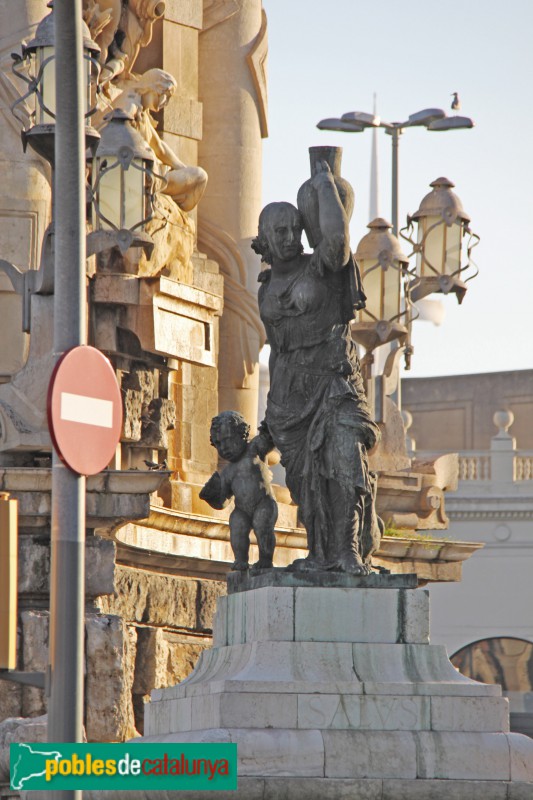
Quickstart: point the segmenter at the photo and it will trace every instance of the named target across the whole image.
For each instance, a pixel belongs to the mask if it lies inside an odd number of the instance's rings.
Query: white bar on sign
[[[62,391],[60,401],[60,419],[67,421],[107,428],[112,428],[113,424],[113,401],[64,392]]]

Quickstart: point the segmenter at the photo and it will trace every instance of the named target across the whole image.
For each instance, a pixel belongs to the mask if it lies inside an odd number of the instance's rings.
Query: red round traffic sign
[[[111,363],[99,350],[89,346],[78,346],[66,352],[57,363],[50,381],[47,402],[48,424],[54,447],[64,463],[75,472],[82,475],[95,475],[107,466],[114,454],[119,441],[122,425],[122,405],[120,389]]]

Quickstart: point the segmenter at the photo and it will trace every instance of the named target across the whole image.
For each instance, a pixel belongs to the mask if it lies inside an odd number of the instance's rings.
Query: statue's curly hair
[[[268,235],[272,222],[272,218],[284,209],[291,210],[297,214],[301,220],[301,214],[295,206],[287,202],[273,202],[264,207],[259,217],[258,230],[258,236],[253,239],[251,243],[251,247],[257,254],[261,256],[261,261],[270,265],[273,259],[268,240]],[[304,250],[303,245],[300,245],[300,253]],[[301,226],[303,231],[303,219]]]
[[[224,422],[229,423],[233,428],[237,434],[241,437],[243,441],[248,441],[250,426],[239,412],[233,411],[223,411],[212,419],[210,431],[210,442],[214,447],[214,439],[217,437],[221,427]]]

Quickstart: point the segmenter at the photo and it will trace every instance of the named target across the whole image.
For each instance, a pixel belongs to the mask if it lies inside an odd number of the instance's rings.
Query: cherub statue
[[[219,472],[215,472],[207,482],[200,493],[200,497],[217,510],[227,506],[231,497],[235,497],[235,507],[229,518],[231,544],[235,559],[231,569],[244,571],[249,568],[250,533],[253,528],[256,535],[259,551],[259,560],[253,567],[257,569],[272,568],[275,543],[274,527],[277,519],[278,509],[272,492],[269,470],[264,460],[272,445],[264,436],[259,435],[249,441],[249,426],[241,415],[234,411],[226,411],[213,418],[210,431],[210,441],[221,457],[230,463]]]
[[[159,112],[167,103],[176,90],[177,84],[173,76],[169,73],[157,68],[153,68],[144,73],[139,79],[130,81],[114,103],[114,107],[122,110],[133,118],[136,127],[154,153],[160,163],[170,168],[164,176],[164,183],[160,191],[170,196],[182,210],[188,212],[195,208],[204,193],[207,182],[207,173],[200,167],[186,166],[177,156],[167,143],[162,140],[158,134],[150,112]]]

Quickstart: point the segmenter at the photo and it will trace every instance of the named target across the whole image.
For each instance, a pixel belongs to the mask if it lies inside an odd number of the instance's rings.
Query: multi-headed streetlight
[[[469,233],[468,220],[459,200],[449,189],[453,184],[444,178],[433,183],[434,192],[424,200],[419,211],[408,220],[408,234],[401,236],[411,243],[417,256],[416,272],[408,268],[408,257],[402,255],[397,237],[399,232],[399,160],[398,156],[400,135],[408,127],[424,127],[431,132],[473,128],[473,119],[461,116],[448,117],[443,109],[428,108],[411,114],[404,122],[386,122],[375,114],[357,111],[345,113],[339,118],[322,119],[317,125],[318,129],[351,133],[361,132],[368,128],[384,128],[392,143],[392,226],[380,218],[369,223],[370,231],[359,244],[356,256],[361,263],[365,285],[369,287],[368,309],[352,322],[352,336],[367,350],[363,362],[367,379],[367,390],[372,397],[374,349],[388,343],[393,348],[391,370],[397,373],[398,357],[403,350],[408,369],[412,352],[410,337],[412,319],[411,303],[434,292],[448,293],[454,292],[460,302],[467,288],[459,277],[470,265],[470,242],[467,249],[468,261],[466,266],[461,265],[461,241],[465,233]],[[412,239],[412,225],[415,221],[418,225],[417,242]],[[376,409],[377,419],[383,418]]]
[[[391,215],[393,234],[397,237],[399,229],[398,220],[399,168],[398,154],[399,148],[399,138],[405,129],[411,127],[424,127],[430,131],[442,131],[471,128],[475,125],[470,117],[458,116],[448,117],[443,109],[428,108],[410,115],[405,122],[386,122],[377,115],[358,111],[344,113],[341,118],[327,118],[320,121],[316,126],[321,130],[327,130],[351,133],[361,132],[368,128],[384,128],[386,133],[391,136],[392,144],[392,192]]]

